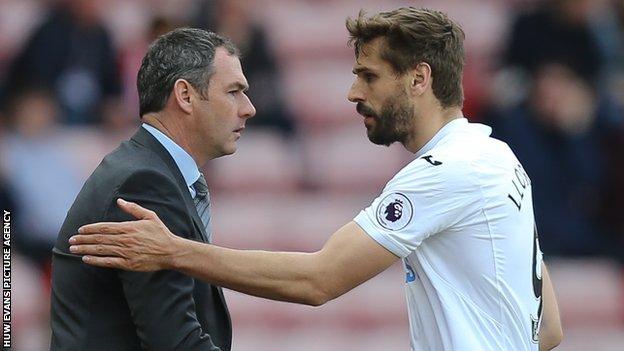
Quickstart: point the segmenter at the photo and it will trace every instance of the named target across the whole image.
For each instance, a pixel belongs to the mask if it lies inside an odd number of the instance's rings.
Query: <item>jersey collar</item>
[[[473,130],[478,133],[485,135],[490,135],[492,131],[490,127],[482,124],[476,123],[469,123],[465,116],[460,118],[454,119],[448,122],[425,144],[421,149],[416,152],[416,158],[421,157],[432,149],[443,139],[448,135],[454,132],[459,131]]]

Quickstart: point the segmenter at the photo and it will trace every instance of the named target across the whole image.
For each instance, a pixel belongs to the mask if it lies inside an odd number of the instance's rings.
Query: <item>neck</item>
[[[194,148],[190,139],[184,131],[183,126],[175,123],[170,123],[171,119],[163,114],[165,113],[151,113],[143,116],[142,121],[147,124],[148,124],[157,129],[168,137],[188,153],[199,167],[201,167],[209,160],[205,157],[202,157]]]
[[[410,152],[415,153],[419,150],[428,142],[450,121],[464,117],[460,107],[450,107],[452,108],[436,109],[427,113],[426,112],[416,116],[411,136],[408,141],[403,143],[404,147]]]

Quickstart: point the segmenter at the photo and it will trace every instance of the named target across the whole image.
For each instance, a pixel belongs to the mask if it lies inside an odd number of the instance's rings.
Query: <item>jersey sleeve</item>
[[[363,230],[381,245],[401,258],[408,256],[426,239],[443,231],[459,223],[469,214],[477,211],[481,193],[475,174],[466,162],[432,160],[429,155],[429,160],[422,158],[416,159],[397,174],[386,186],[383,191],[371,204],[357,215],[354,220]]]

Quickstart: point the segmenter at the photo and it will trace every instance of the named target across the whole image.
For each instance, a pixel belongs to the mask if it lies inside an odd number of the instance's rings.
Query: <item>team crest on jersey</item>
[[[400,230],[406,227],[412,219],[413,211],[413,207],[411,202],[404,194],[398,193],[392,193],[383,198],[379,204],[377,210],[377,221],[383,228],[395,231]]]

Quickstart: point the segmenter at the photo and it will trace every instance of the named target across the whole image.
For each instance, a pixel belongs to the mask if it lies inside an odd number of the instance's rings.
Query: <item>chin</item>
[[[395,142],[399,141],[397,140],[381,136],[370,131],[367,134],[369,141],[377,145],[389,146]]]
[[[223,155],[230,155],[234,154],[237,150],[237,145],[235,144],[233,145],[226,145],[223,150]]]
[[[383,144],[379,137],[372,128],[367,130],[367,136],[370,142],[375,143],[373,144],[379,145]]]

